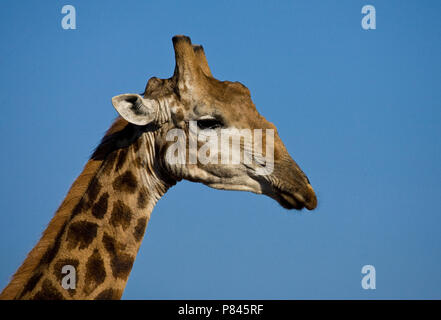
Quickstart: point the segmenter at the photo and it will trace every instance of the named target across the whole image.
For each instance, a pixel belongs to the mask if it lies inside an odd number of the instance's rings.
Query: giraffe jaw
[[[266,195],[277,201],[283,208],[291,210],[293,209],[300,210],[304,208],[311,210],[315,209],[317,206],[317,199],[314,191],[311,185],[307,184],[304,188],[300,188],[291,186],[287,187],[276,187],[268,181],[256,180],[248,181],[252,179],[247,179],[247,184],[229,183],[203,183],[212,188],[221,190],[244,191],[253,192],[253,193]],[[295,192],[289,190],[300,190]]]

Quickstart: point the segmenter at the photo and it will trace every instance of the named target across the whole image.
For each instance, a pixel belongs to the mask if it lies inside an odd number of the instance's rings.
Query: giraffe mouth
[[[272,197],[283,207],[287,209],[293,209],[300,210],[304,208],[311,210],[315,209],[317,205],[317,199],[314,191],[312,187],[308,184],[304,189],[295,192],[289,191],[285,189],[275,187],[275,195]]]

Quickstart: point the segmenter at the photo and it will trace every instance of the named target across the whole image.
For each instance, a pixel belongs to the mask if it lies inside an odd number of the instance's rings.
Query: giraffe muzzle
[[[273,198],[278,201],[281,206],[287,209],[295,209],[300,210],[304,208],[311,210],[315,209],[317,206],[317,198],[314,190],[310,183],[309,179],[297,164],[291,157],[286,157],[284,161],[276,163],[274,170],[272,182],[272,188],[274,193]]]
[[[296,191],[293,191],[279,188],[275,188],[275,200],[277,200],[281,206],[287,209],[295,209],[300,210],[304,208],[311,210],[315,209],[317,206],[317,198],[313,189],[311,185],[307,184],[306,186],[300,189],[295,187]]]

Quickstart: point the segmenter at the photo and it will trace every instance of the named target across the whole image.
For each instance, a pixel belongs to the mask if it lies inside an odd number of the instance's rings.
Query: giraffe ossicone
[[[113,124],[74,183],[37,244],[0,295],[0,299],[119,299],[123,292],[155,204],[171,186],[184,179],[219,189],[247,191],[270,196],[286,209],[314,209],[317,205],[317,198],[307,177],[289,154],[277,133],[276,127],[257,112],[248,89],[239,82],[219,81],[211,74],[202,46],[192,44],[190,38],[176,35],[173,39],[176,64],[173,76],[167,79],[150,78],[143,95],[125,94],[114,97],[111,102],[121,116]],[[62,286],[66,266],[75,271],[74,283]]]

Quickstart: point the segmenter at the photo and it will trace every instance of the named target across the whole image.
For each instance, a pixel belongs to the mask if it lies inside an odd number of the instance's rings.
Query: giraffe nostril
[[[275,190],[278,195],[277,199],[282,206],[288,209],[299,209],[305,208],[311,210],[315,209],[317,205],[317,199],[314,191],[312,187],[308,184],[301,187],[281,188],[276,187]]]
[[[300,193],[296,192],[295,194],[294,192],[294,196],[298,202],[299,201],[300,203],[304,203],[306,202],[305,199]]]

